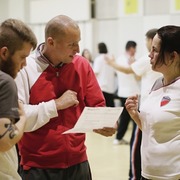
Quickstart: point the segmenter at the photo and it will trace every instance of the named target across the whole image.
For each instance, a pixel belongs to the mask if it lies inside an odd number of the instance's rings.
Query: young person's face
[[[166,63],[161,64],[163,63],[158,62],[159,60],[159,56],[161,45],[161,40],[158,36],[158,34],[156,34],[153,39],[152,44],[151,50],[149,56],[150,58],[150,62],[152,66],[152,70],[163,73],[167,71],[168,66],[169,62],[168,63],[169,55],[170,54],[165,54],[164,59],[165,57],[164,62]]]
[[[160,56],[161,40],[158,36],[157,34],[156,34],[153,39],[152,43],[152,47],[149,55],[150,59],[150,62],[152,66],[152,70],[159,72],[163,74],[171,75],[167,73],[170,72],[172,72],[176,70],[177,70],[177,66],[179,65],[179,57],[177,61],[176,55],[177,53],[175,51],[171,53],[167,52],[164,52],[164,57],[158,57]],[[159,58],[163,58],[161,62],[159,59]],[[179,73],[179,68],[178,71]]]
[[[32,45],[29,43],[24,42],[24,43],[21,50],[17,50],[13,55],[9,55],[9,57],[4,61],[2,61],[2,63],[1,70],[8,74],[14,78],[16,77],[18,72],[26,65],[26,58],[29,54],[32,48]]]

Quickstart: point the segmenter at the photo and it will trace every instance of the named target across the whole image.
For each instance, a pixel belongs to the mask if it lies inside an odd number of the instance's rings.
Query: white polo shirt
[[[122,72],[118,71],[115,72],[117,72],[118,86],[118,96],[121,97],[126,98],[132,95],[139,94],[140,92],[140,86],[139,81],[136,80],[138,79],[136,79],[134,74],[126,74]],[[122,55],[118,57],[116,61],[118,65],[120,65],[124,67],[129,67],[130,65],[128,63],[128,57],[126,55]]]
[[[162,86],[162,79],[157,81],[155,90],[150,93],[147,98],[142,104],[140,111],[140,115],[142,126],[142,145],[141,149],[142,165],[142,176],[148,179],[159,180],[176,180],[180,179],[180,78],[171,84],[166,86]]]
[[[115,92],[115,72],[114,68],[113,68],[109,65],[107,63],[104,56],[108,54],[101,54],[95,58],[93,66],[94,73],[97,74],[97,80],[99,84],[102,91],[105,92],[112,94]]]

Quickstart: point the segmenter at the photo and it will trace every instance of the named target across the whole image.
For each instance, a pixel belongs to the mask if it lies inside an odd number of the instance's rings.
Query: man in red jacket
[[[19,98],[25,105],[25,110],[28,121],[25,128],[26,132],[19,144],[21,159],[22,172],[21,175],[23,179],[36,180],[61,180],[91,180],[91,174],[86,153],[85,138],[85,134],[81,133],[63,135],[62,133],[75,125],[79,117],[85,106],[94,107],[105,106],[104,98],[92,69],[88,62],[81,56],[75,54],[79,52],[80,30],[76,22],[67,16],[59,15],[48,22],[45,29],[45,43],[40,44],[35,54],[31,55],[27,61],[27,65],[20,73],[16,80],[19,91]],[[112,136],[115,132],[115,128],[105,128],[94,131],[100,134],[107,136]]]

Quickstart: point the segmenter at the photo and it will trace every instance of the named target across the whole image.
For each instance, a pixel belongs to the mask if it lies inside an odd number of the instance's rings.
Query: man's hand
[[[105,55],[104,57],[108,65],[114,66],[112,65],[116,64],[114,56]]]
[[[92,131],[99,134],[100,134],[107,137],[109,136],[113,136],[111,135],[115,134],[116,130],[116,128],[109,127],[105,127],[102,129],[96,129]]]
[[[66,90],[68,91],[64,92],[62,96],[61,96],[57,99],[55,99],[55,103],[56,103],[57,110],[62,110],[72,106],[76,106],[80,103],[79,102],[77,99],[77,94],[76,92],[71,90]]]
[[[21,120],[21,118],[26,119],[25,113],[24,110],[24,106],[22,102],[20,101],[18,101],[19,108],[18,109],[19,114],[20,118]]]

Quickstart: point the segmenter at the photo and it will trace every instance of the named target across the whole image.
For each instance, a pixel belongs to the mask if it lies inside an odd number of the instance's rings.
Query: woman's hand
[[[128,97],[125,103],[125,106],[132,119],[134,120],[141,130],[142,127],[141,124],[141,121],[139,117],[138,106],[138,95],[134,95],[136,96],[132,96]]]

